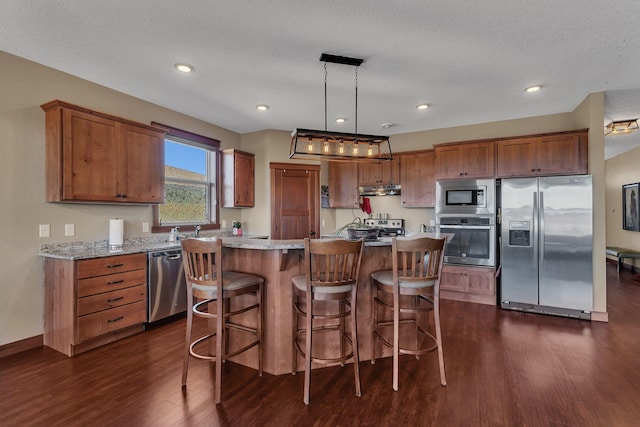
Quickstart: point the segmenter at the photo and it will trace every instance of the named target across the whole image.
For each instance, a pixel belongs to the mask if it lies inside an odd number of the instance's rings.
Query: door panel
[[[272,220],[271,239],[299,239],[307,237],[318,238],[320,229],[319,222],[320,191],[319,186],[319,166],[303,165],[271,164],[271,171],[272,181],[271,185],[272,201]]]
[[[513,179],[503,179],[501,187],[502,191],[501,204],[502,208],[501,253],[501,301],[505,301],[538,304],[538,272],[537,215],[534,211],[537,204],[537,178],[515,178]],[[529,237],[528,241],[523,237],[529,231]]]

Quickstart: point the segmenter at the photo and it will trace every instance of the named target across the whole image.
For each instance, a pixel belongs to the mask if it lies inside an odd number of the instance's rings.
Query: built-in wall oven
[[[445,263],[496,267],[496,214],[495,179],[484,179],[470,180],[441,180],[436,183],[436,221],[439,232],[453,234],[452,238],[447,242],[444,259]]]
[[[458,264],[495,267],[495,263],[496,239],[495,218],[490,216],[479,216],[449,217],[439,217],[439,231],[442,233],[448,233],[454,235],[446,244],[445,251],[444,262],[454,264]]]

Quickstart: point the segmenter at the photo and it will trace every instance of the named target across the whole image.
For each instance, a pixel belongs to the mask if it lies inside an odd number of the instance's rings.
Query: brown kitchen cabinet
[[[495,173],[494,144],[493,140],[484,142],[464,143],[451,143],[438,145],[434,146],[436,159],[436,179],[457,179],[480,178],[493,178]]]
[[[222,152],[223,185],[222,198],[222,207],[229,208],[253,207],[255,203],[255,155],[250,153],[234,149],[227,149]]]
[[[145,253],[80,260],[70,260],[47,258],[45,262],[44,344],[71,357],[82,352],[98,347],[136,333],[142,332],[147,310],[147,258]]]
[[[398,184],[400,180],[400,165],[399,156],[395,155],[392,160],[385,161],[381,161],[378,163],[358,163],[358,185],[361,186]]]
[[[466,266],[450,264],[444,264],[442,270],[440,284],[441,298],[487,304],[492,305],[496,305],[495,268],[486,267]]]
[[[97,112],[56,100],[43,105],[46,127],[46,201],[51,202],[90,202],[159,204],[164,202],[164,132],[160,129]]]
[[[358,164],[353,162],[337,162],[329,161],[328,166],[329,208],[359,208],[358,178]]]
[[[401,199],[402,207],[433,207],[435,204],[435,192],[436,188],[435,173],[435,153],[432,149],[426,151],[407,153],[403,153],[398,156],[400,160],[400,169]]]
[[[497,177],[564,175],[587,173],[586,161],[587,155],[583,152],[587,146],[586,142],[587,134],[583,133],[568,133],[501,140],[497,142]]]

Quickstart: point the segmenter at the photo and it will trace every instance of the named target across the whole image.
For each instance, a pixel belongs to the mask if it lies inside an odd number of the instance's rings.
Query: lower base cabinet
[[[496,305],[496,291],[495,268],[485,267],[464,266],[449,264],[443,264],[442,273],[440,282],[441,298],[487,304],[492,305]]]
[[[145,253],[73,261],[50,258],[45,259],[45,299],[44,344],[71,357],[77,354],[143,331],[143,325],[146,320],[147,282],[147,258]]]

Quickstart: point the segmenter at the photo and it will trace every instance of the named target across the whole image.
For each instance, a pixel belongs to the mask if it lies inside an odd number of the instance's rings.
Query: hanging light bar
[[[320,56],[320,61],[324,62],[325,71],[324,94],[325,109],[324,113],[325,127],[324,131],[297,128],[293,131],[289,159],[296,159],[361,162],[376,162],[392,160],[392,156],[389,137],[383,136],[359,134],[357,130],[358,100],[358,90],[357,69],[364,61],[363,59],[332,55],[324,53]],[[333,132],[327,130],[327,62],[355,66],[355,133]],[[366,148],[360,149],[360,145]]]

